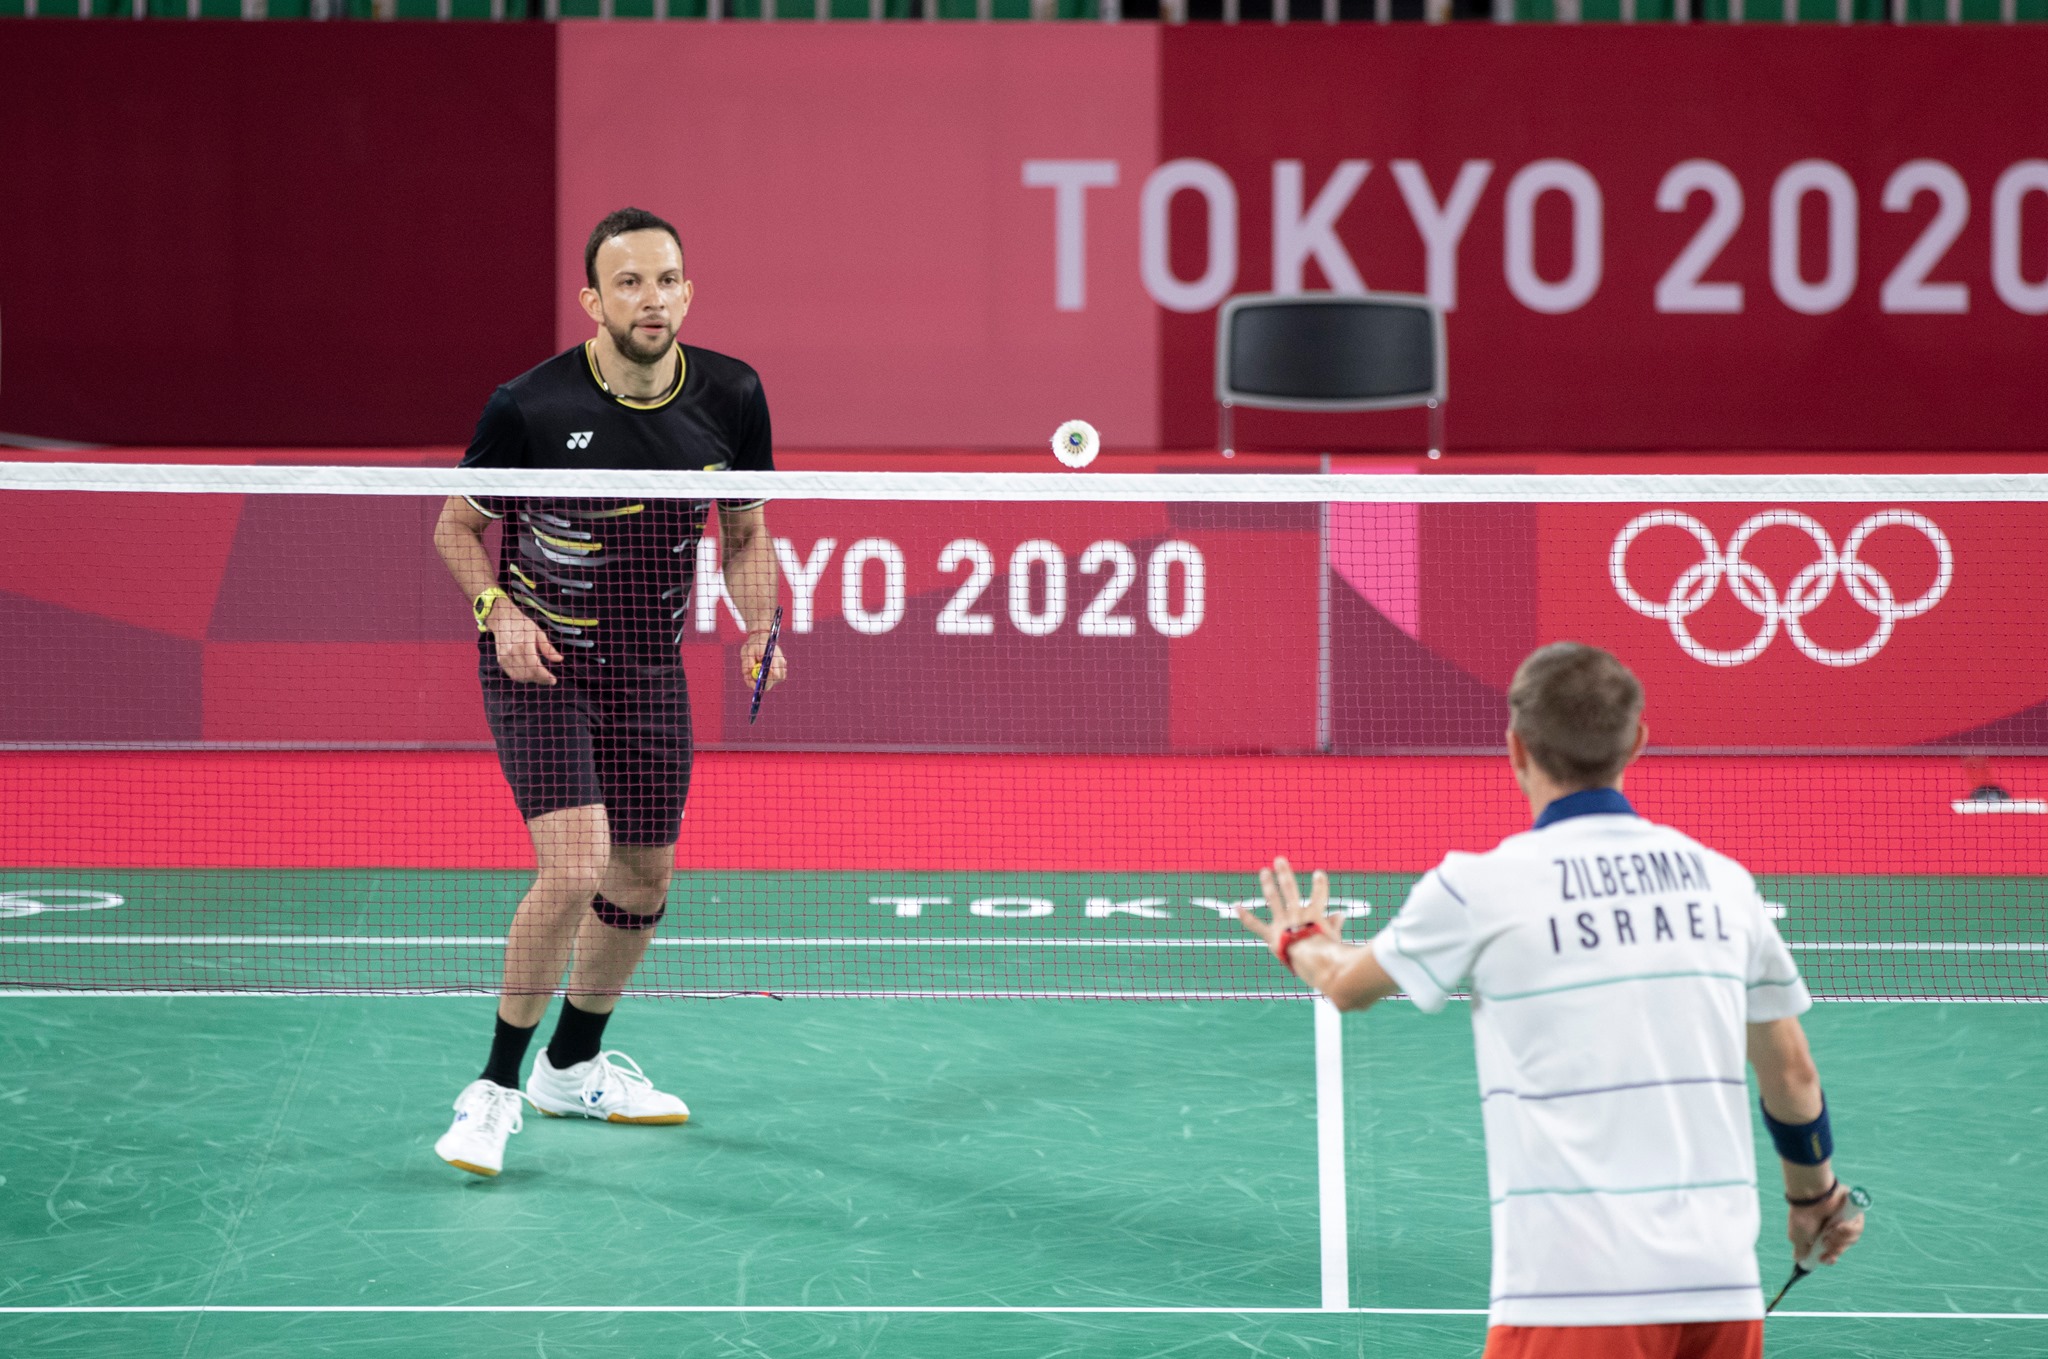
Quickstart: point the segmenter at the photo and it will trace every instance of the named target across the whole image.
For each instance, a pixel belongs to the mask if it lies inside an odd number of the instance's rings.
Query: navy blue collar
[[[1612,788],[1595,788],[1582,790],[1559,797],[1546,805],[1534,823],[1534,828],[1539,829],[1573,817],[1610,814],[1635,815],[1634,810],[1622,792]]]

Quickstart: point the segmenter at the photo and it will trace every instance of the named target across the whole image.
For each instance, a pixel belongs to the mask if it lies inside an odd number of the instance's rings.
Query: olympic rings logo
[[[1676,510],[1653,510],[1630,521],[1615,538],[1610,553],[1610,577],[1623,602],[1640,614],[1666,623],[1679,647],[1699,662],[1716,667],[1741,666],[1765,652],[1781,628],[1803,654],[1824,666],[1847,667],[1863,664],[1881,652],[1899,623],[1930,611],[1945,595],[1955,574],[1952,547],[1935,522],[1914,511],[1895,509],[1870,515],[1854,527],[1838,552],[1827,530],[1810,516],[1794,510],[1773,510],[1755,515],[1738,528],[1723,552],[1710,529],[1697,518]],[[1874,534],[1889,527],[1913,529],[1925,537],[1940,559],[1935,581],[1920,597],[1901,603],[1890,581],[1858,555]],[[1704,557],[1677,576],[1664,602],[1650,600],[1633,587],[1627,568],[1628,550],[1639,536],[1654,527],[1674,527],[1689,533],[1699,544]],[[1839,579],[1855,602],[1877,619],[1873,635],[1859,646],[1837,650],[1819,644],[1805,631],[1804,620],[1827,600]],[[1723,651],[1703,645],[1689,630],[1688,620],[1710,602],[1725,578],[1735,599],[1761,620],[1757,635],[1743,646]],[[1742,554],[1758,533],[1775,526],[1793,527],[1810,537],[1819,559],[1801,569],[1784,591]]]

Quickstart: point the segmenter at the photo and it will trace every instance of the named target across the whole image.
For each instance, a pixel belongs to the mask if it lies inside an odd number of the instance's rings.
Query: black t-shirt
[[[674,664],[689,607],[698,546],[712,502],[703,500],[542,499],[475,496],[467,499],[486,516],[507,520],[497,581],[524,612],[547,630],[566,661],[608,665]],[[588,344],[554,357],[497,389],[485,407],[462,467],[692,471],[773,469],[769,414],[759,377],[749,365],[716,352],[682,345],[677,385],[664,396],[643,402],[617,397],[604,386]],[[759,506],[759,498],[718,502],[733,510]]]

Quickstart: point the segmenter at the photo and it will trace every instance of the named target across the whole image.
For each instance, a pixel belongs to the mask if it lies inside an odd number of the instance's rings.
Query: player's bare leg
[[[442,1159],[464,1171],[490,1177],[501,1172],[506,1141],[522,1127],[519,1068],[531,1037],[570,960],[580,924],[591,916],[591,905],[604,880],[609,851],[609,828],[602,804],[545,814],[528,822],[539,866],[533,883],[520,902],[508,934],[503,984],[491,1056],[484,1075],[464,1088],[455,1103],[455,1121],[434,1147]]]
[[[500,1173],[506,1140],[520,1129],[519,1062],[566,969],[574,962],[570,994],[550,1049],[563,1059],[558,1065],[546,1051],[536,1057],[525,1096],[544,1112],[628,1123],[673,1124],[688,1121],[684,1101],[654,1088],[630,1057],[600,1048],[603,1030],[623,988],[644,956],[668,890],[674,847],[611,847],[606,809],[595,804],[547,814],[528,822],[536,854],[537,875],[516,910],[508,935],[498,1022],[489,1069],[457,1097],[455,1122],[436,1144],[437,1154],[457,1168],[488,1177]]]
[[[617,1051],[602,1049],[602,1035],[617,1000],[647,951],[666,899],[673,862],[673,846],[612,846],[601,882],[574,934],[574,959],[560,1023],[546,1050],[536,1057],[526,1088],[527,1099],[552,1116],[579,1116],[619,1123],[676,1124],[688,1121],[688,1108],[679,1098],[655,1089],[632,1059]]]
[[[577,931],[568,995],[578,1008],[591,1013],[609,1013],[645,955],[655,932],[653,928],[615,928],[594,913],[586,913]],[[617,846],[612,846],[600,893],[615,907],[634,916],[652,917],[660,913],[666,900],[673,871],[674,846]]]
[[[533,883],[520,902],[508,935],[499,1017],[509,1024],[528,1029],[538,1024],[576,950],[580,930],[594,921],[591,905],[604,883],[611,850],[605,807],[593,805],[549,813],[528,822],[539,868]]]

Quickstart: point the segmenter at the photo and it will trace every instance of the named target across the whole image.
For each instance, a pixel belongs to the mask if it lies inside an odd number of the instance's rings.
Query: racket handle
[[[1871,1195],[1861,1187],[1851,1187],[1847,1201],[1841,1210],[1830,1218],[1806,1254],[1796,1262],[1801,1273],[1809,1273],[1820,1266],[1827,1229],[1860,1220],[1871,1203]]]

